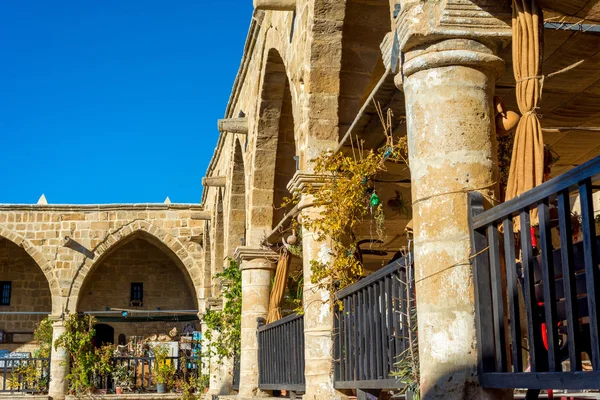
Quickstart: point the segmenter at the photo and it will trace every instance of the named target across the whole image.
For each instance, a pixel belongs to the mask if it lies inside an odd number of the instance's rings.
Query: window
[[[0,306],[9,306],[10,304],[11,292],[11,282],[7,281],[3,281],[5,282],[0,282]]]
[[[143,304],[143,283],[135,283],[135,282],[131,284],[131,298],[130,305],[133,306],[142,306]]]

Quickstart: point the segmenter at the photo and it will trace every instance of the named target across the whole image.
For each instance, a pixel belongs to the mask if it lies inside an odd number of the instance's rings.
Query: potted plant
[[[152,347],[152,351],[154,354],[154,372],[156,381],[157,391],[159,393],[166,393],[168,385],[172,382],[175,372],[174,363],[168,359],[169,350],[167,346],[163,345],[157,345]]]
[[[122,363],[122,364],[117,365],[113,371],[112,376],[113,381],[115,385],[115,390],[116,394],[122,394],[124,388],[129,390],[132,383],[132,373],[128,368],[127,364]]]

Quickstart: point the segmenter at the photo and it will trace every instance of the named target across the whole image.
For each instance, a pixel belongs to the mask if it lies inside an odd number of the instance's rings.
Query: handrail
[[[508,216],[516,216],[524,209],[532,209],[539,202],[548,198],[553,201],[559,191],[567,189],[574,189],[582,180],[590,178],[594,180],[600,179],[600,157],[597,157],[577,167],[530,190],[515,198],[496,206],[491,209],[473,217],[472,221],[474,230],[492,224],[499,223]]]
[[[335,296],[338,301],[356,292],[369,285],[394,272],[398,269],[410,264],[410,260],[412,259],[412,253],[407,256],[409,257],[405,256],[392,262],[386,266],[362,279],[356,283],[345,288],[337,292]]]
[[[297,319],[303,318],[303,314],[299,314],[295,313],[297,314],[292,314],[272,323],[268,324],[258,327],[258,332],[263,332],[270,329],[286,324],[293,321]]]

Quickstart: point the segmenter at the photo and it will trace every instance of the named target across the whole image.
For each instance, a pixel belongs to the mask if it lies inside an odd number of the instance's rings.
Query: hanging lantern
[[[370,203],[372,207],[377,207],[381,202],[379,197],[376,192],[373,192],[370,198]]]

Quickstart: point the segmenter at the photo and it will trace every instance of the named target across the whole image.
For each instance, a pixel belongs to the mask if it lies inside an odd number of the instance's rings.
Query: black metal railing
[[[156,377],[154,373],[156,359],[153,357],[116,357],[112,360],[114,369],[124,365],[130,376],[130,384],[128,389],[138,392],[156,391]],[[196,357],[185,357],[185,368],[186,378],[197,377],[200,373],[200,359]],[[105,389],[111,391],[115,389],[115,383],[110,375],[99,375],[92,377],[95,388],[100,389]],[[166,357],[167,363],[173,363],[174,369],[176,375],[183,378],[184,370],[181,357]]]
[[[41,393],[47,393],[50,379],[50,358],[0,358],[0,393],[10,392],[17,393],[30,393],[34,394]]]
[[[509,201],[484,212],[481,194],[469,193],[473,268],[475,287],[479,373],[482,386],[492,388],[561,389],[600,389],[600,333],[597,309],[600,305],[600,271],[598,265],[599,241],[596,235],[596,222],[592,194],[598,187],[593,184],[600,178],[600,158],[596,158]],[[540,224],[532,223],[531,213],[535,209]],[[582,362],[582,351],[588,354],[589,362]]]
[[[399,359],[405,352],[409,344],[406,320],[410,314],[410,307],[414,305],[414,287],[406,284],[413,281],[406,275],[411,273],[411,256],[407,256],[393,262],[387,266],[337,293],[336,298],[341,305],[336,307],[335,320],[335,388],[340,389],[395,389],[404,387],[392,374]]]
[[[278,321],[258,328],[259,364],[259,388],[263,390],[287,390],[295,392],[304,392],[305,386],[304,369],[305,371],[304,320],[304,315],[290,315]]]
[[[236,391],[239,391],[240,387],[240,359],[239,355],[234,358],[234,366],[232,384],[232,389]]]

